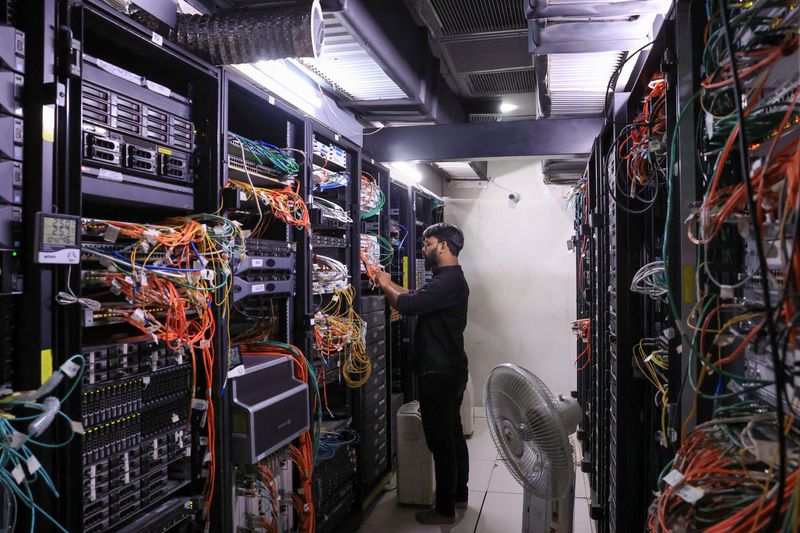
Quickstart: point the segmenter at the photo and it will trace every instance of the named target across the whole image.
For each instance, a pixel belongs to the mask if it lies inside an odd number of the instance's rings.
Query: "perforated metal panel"
[[[458,35],[522,29],[527,28],[527,22],[525,18],[522,0],[429,0],[439,20],[444,35]]]
[[[475,95],[495,95],[534,92],[534,81],[533,68],[519,70],[470,74],[468,76],[468,83],[471,93]]]
[[[470,72],[491,71],[530,67],[532,63],[532,59],[528,49],[527,34],[523,32],[512,33],[494,36],[477,37],[470,39],[461,39],[443,42],[442,45],[445,51],[449,56],[455,72],[462,73]]]

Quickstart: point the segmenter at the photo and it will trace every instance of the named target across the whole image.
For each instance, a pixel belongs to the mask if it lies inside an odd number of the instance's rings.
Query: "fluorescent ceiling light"
[[[390,167],[398,173],[398,177],[409,183],[420,183],[423,177],[417,165],[406,162],[394,162],[389,164]]]
[[[517,109],[519,107],[518,106],[508,102],[502,102],[499,109],[501,113],[505,113],[503,114],[509,113]]]
[[[237,70],[256,83],[277,96],[309,114],[313,114],[313,109],[322,107],[322,101],[315,85],[307,78],[291,67],[283,60],[275,60],[273,61],[263,61],[253,64],[242,64],[232,66]]]

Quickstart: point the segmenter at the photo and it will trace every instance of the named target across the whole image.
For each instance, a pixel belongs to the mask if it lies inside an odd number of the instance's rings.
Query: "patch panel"
[[[312,237],[312,246],[320,247],[339,248],[344,248],[350,245],[349,244],[346,238],[339,237],[319,234],[320,233],[315,233]]]
[[[340,147],[333,144],[326,144],[314,138],[313,145],[313,153],[328,162],[343,168],[346,168],[347,164],[347,152]]]
[[[294,276],[289,274],[279,275],[258,274],[245,278],[237,276],[234,280],[232,291],[234,303],[251,296],[266,295],[275,296],[284,295],[288,296],[293,294],[294,290]]]

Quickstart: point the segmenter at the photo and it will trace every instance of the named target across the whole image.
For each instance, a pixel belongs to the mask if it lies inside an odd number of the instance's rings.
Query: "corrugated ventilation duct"
[[[324,37],[324,22],[319,4],[316,0],[312,6],[293,6],[231,12],[213,16],[179,14],[177,29],[172,37],[178,44],[215,65],[229,65],[287,58],[317,57],[323,45]]]

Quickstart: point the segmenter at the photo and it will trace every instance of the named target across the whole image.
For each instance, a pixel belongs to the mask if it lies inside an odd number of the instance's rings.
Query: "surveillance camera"
[[[520,202],[521,196],[519,193],[513,192],[508,195],[508,199],[513,202],[516,203]]]

